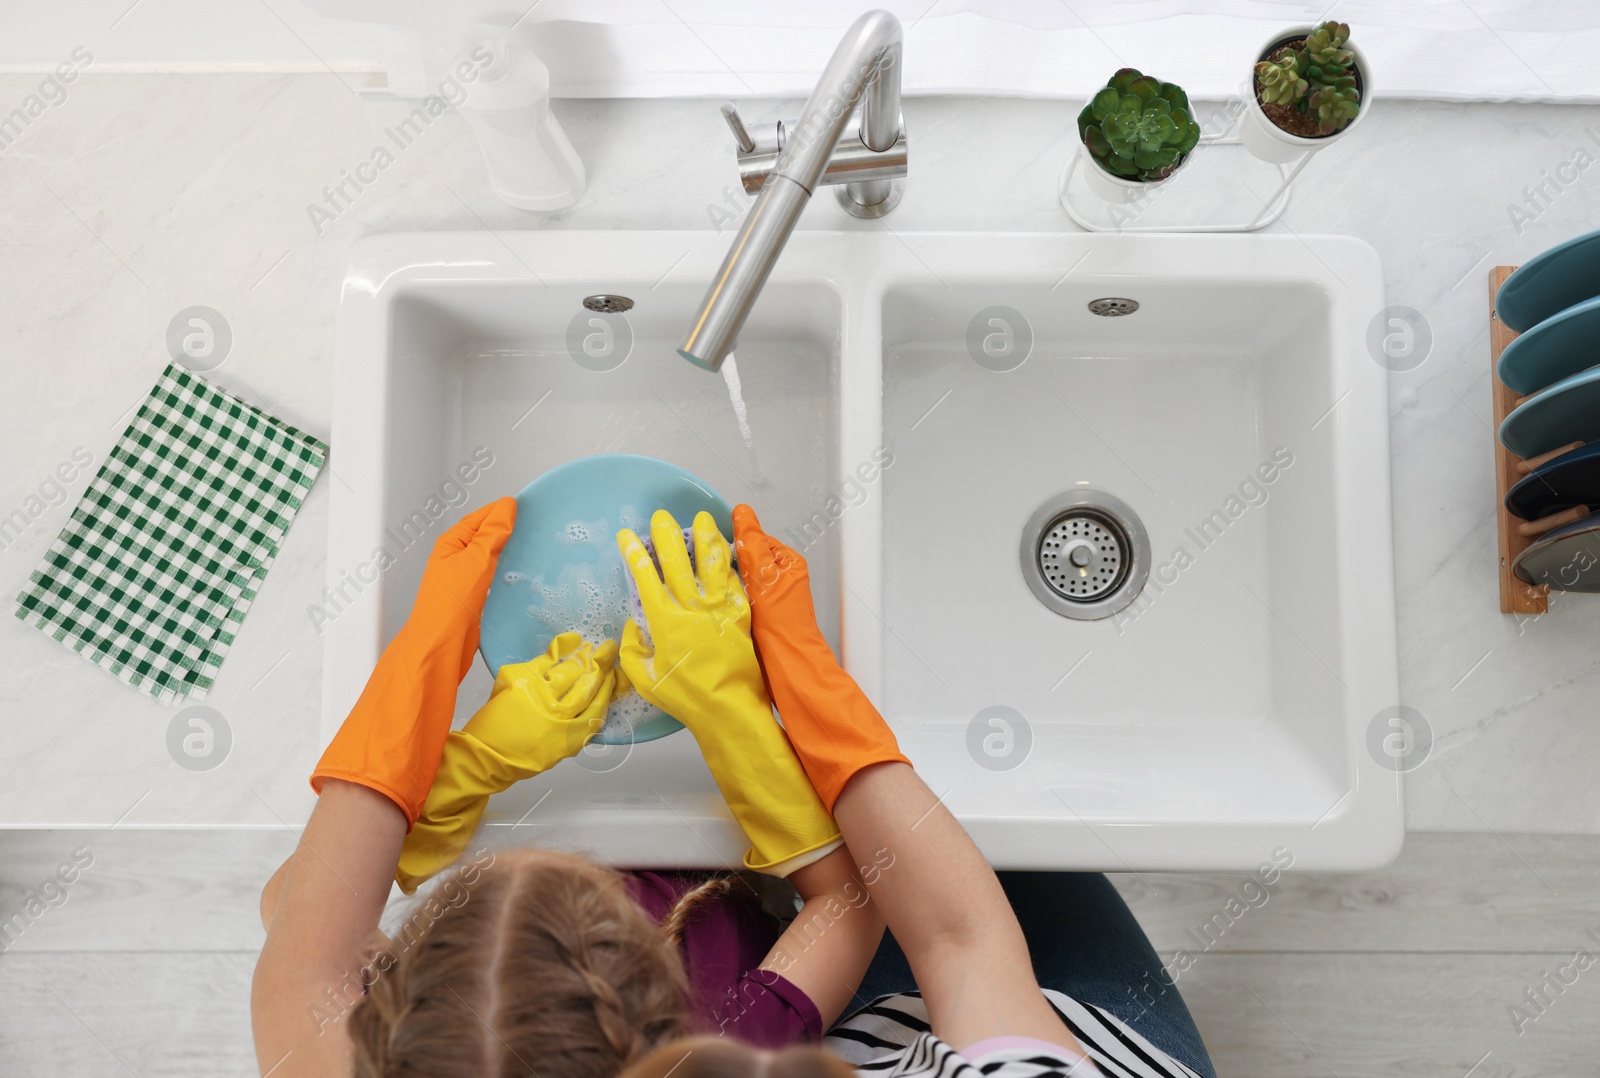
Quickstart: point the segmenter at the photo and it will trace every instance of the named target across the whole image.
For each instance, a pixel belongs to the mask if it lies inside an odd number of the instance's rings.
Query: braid
[[[424,1073],[439,1078],[489,1078],[522,1073],[535,1062],[542,1078],[610,1078],[660,1044],[686,1032],[688,985],[676,954],[634,902],[618,874],[572,855],[531,852],[501,855],[459,907],[453,901],[374,983],[349,1020],[358,1078],[385,1078]]]
[[[355,1050],[355,1057],[368,1068],[365,1073],[376,1076],[384,1074],[387,1069],[387,1046],[393,1027],[392,1022],[376,1003],[371,992],[354,1010],[348,1019],[348,1032]]]
[[[796,893],[786,880],[743,869],[714,875],[682,894],[661,922],[660,933],[675,950],[681,947],[683,934],[696,915],[714,899],[727,900],[737,885],[749,894],[744,896],[765,916],[784,928],[793,919],[799,904]]]
[[[590,995],[596,1024],[609,1049],[621,1066],[626,1066],[639,1056],[648,1045],[644,1042],[639,1030],[628,1019],[623,1002],[615,987],[591,968],[579,967],[578,972]]]
[[[405,980],[391,973],[378,975],[369,985],[365,997],[352,1011],[349,1018],[349,1035],[356,1048],[356,1056],[366,1064],[368,1070],[359,1072],[377,1077],[390,1075],[394,1050],[394,1043],[402,1024],[403,1017],[409,1008],[405,995]]]
[[[711,876],[682,895],[663,919],[659,930],[673,948],[681,946],[683,934],[693,914],[706,905],[714,898],[721,898],[729,892],[734,875]]]
[[[680,966],[674,965],[675,978],[664,980],[648,959],[647,941],[660,944],[649,927],[634,947],[619,946],[619,940],[628,934],[622,931],[614,904],[604,899],[621,896],[630,909],[635,908],[618,877],[614,877],[615,896],[602,892],[592,893],[592,906],[576,919],[576,933],[569,950],[570,965],[582,983],[582,994],[591,1008],[597,1028],[613,1053],[617,1066],[623,1068],[652,1049],[659,1041],[683,1033],[682,1002],[687,993]],[[648,922],[629,919],[633,926],[645,926]]]

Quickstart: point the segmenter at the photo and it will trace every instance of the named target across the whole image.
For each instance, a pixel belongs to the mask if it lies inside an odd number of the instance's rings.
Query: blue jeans
[[[1035,976],[1040,985],[1110,1012],[1163,1051],[1207,1078],[1215,1078],[1214,1069],[1187,1007],[1129,908],[1102,873],[1001,871],[997,874],[1028,941]],[[881,996],[917,990],[909,965],[893,935],[887,932],[858,992],[858,1007]]]

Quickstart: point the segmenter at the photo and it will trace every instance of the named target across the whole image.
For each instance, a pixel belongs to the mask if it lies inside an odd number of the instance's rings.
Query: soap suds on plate
[[[575,545],[593,544],[610,549],[591,564],[566,565],[554,576],[513,571],[502,573],[503,584],[514,588],[528,617],[534,619],[546,639],[565,632],[577,632],[586,642],[596,645],[609,640],[620,641],[626,621],[631,617],[639,624],[646,646],[651,646],[648,628],[631,576],[614,546],[616,531],[624,527],[635,531],[644,546],[639,568],[659,572],[649,531],[649,518],[630,505],[621,507],[617,514],[618,524],[615,528],[605,519],[569,521],[551,532],[554,539]],[[613,698],[596,739],[605,744],[631,744],[636,730],[662,714],[630,685]],[[684,529],[692,566],[695,561],[691,529]]]
[[[610,702],[605,721],[597,737],[609,743],[625,743],[631,741],[633,732],[639,724],[658,713],[656,708],[642,697],[630,686]]]
[[[552,637],[562,632],[575,631],[587,642],[595,644],[620,638],[621,629],[627,615],[628,595],[622,567],[619,562],[603,567],[580,566],[564,568],[553,584],[538,576],[528,579],[532,600],[525,608],[527,615],[536,619]]]

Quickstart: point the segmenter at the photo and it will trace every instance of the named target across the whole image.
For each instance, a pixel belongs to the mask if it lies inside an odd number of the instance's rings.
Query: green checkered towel
[[[204,698],[302,501],[327,457],[327,444],[214,387],[183,367],[169,365],[144,401],[17,600],[16,615],[142,691],[168,704],[185,697]]]

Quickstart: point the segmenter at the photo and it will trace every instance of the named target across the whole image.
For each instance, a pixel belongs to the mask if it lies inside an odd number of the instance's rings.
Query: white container
[[[1348,134],[1367,114],[1372,98],[1372,84],[1370,68],[1360,50],[1350,41],[1344,47],[1353,53],[1360,91],[1360,111],[1342,130],[1326,136],[1311,138],[1294,135],[1277,126],[1264,112],[1256,94],[1254,68],[1252,64],[1245,88],[1246,107],[1240,133],[1242,143],[1251,154],[1264,162],[1282,164],[1298,160],[1306,153],[1326,148]],[[1258,63],[1272,47],[1285,40],[1308,35],[1315,27],[1311,25],[1286,28],[1276,33],[1258,52]]]
[[[1193,153],[1186,154],[1171,174],[1159,181],[1143,181],[1128,179],[1108,172],[1096,161],[1086,145],[1080,140],[1078,147],[1083,171],[1090,191],[1105,201],[1113,203],[1135,203],[1145,198],[1175,177],[1188,162]]]
[[[549,71],[531,50],[495,38],[487,42],[493,57],[469,86],[460,111],[477,135],[493,189],[505,203],[519,209],[548,212],[568,208],[577,202],[585,186],[585,167],[550,109]]]

